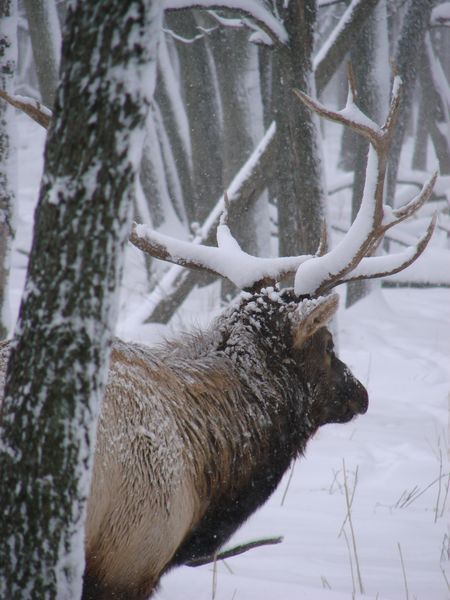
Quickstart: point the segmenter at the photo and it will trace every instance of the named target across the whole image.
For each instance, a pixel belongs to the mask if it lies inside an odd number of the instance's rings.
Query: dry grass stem
[[[450,482],[450,472],[447,476],[447,480],[445,492],[440,515],[441,519],[444,515],[444,513],[446,506],[447,500],[449,492]]]
[[[364,586],[363,586],[358,556],[356,544],[356,539],[352,519],[351,505],[347,479],[347,474],[345,465],[345,461],[343,458],[344,487],[347,509],[347,513],[352,542],[354,556],[359,587],[360,594],[364,594]]]
[[[217,587],[217,555],[216,553],[214,560],[213,567],[212,588],[212,600],[214,600],[216,595]]]
[[[358,465],[355,472],[354,483],[350,499],[350,509],[351,509],[353,502],[357,484],[358,480],[358,467],[359,469]],[[349,517],[349,510],[348,510],[341,527],[338,536],[339,537],[341,536],[347,521]]]
[[[439,472],[438,491],[436,501],[434,522],[436,523],[439,515],[440,504],[441,490],[442,492],[443,461],[442,450],[440,442],[440,437],[439,439],[438,451],[439,453]]]
[[[287,483],[282,498],[280,506],[283,506],[289,489],[293,476],[296,463],[296,460],[292,465]]]
[[[356,586],[354,572],[352,554],[351,550],[350,545],[346,531],[345,530],[343,531],[345,542],[346,542],[349,558],[350,567],[352,582],[352,599],[354,599],[356,594]]]
[[[445,571],[442,566],[440,568],[448,589],[450,592],[450,584],[446,574]]]
[[[409,593],[407,581],[406,572],[403,557],[400,543],[398,543],[398,548],[400,556],[401,563],[403,575],[405,590],[405,594],[406,600],[409,600]]]

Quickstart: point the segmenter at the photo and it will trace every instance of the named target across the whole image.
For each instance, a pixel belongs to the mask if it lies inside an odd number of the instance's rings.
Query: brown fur
[[[308,440],[320,425],[329,422],[344,422],[367,409],[367,392],[333,353],[331,334],[323,326],[337,308],[336,297],[317,303],[301,303],[290,295],[260,293],[246,299],[220,317],[209,332],[167,344],[158,350],[117,340],[112,347],[108,380],[98,425],[91,490],[87,508],[86,533],[86,567],[83,600],[146,600],[167,568],[216,551],[250,514],[269,497],[292,460],[303,451]],[[0,347],[0,382],[6,368],[7,344]]]

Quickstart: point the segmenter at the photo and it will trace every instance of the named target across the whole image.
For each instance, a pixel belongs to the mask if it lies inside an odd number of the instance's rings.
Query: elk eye
[[[332,340],[329,340],[326,345],[326,352],[329,354],[333,354],[334,350],[334,345]]]

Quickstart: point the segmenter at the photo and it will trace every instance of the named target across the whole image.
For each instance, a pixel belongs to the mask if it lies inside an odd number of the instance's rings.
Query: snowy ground
[[[206,600],[214,597],[218,600],[284,600],[349,599],[355,586],[356,597],[388,599],[444,600],[450,598],[450,589],[444,574],[450,580],[449,557],[450,545],[448,479],[448,418],[450,354],[450,293],[448,289],[378,290],[349,310],[341,309],[338,320],[339,343],[342,356],[369,390],[370,406],[367,414],[348,424],[324,427],[309,445],[306,456],[295,465],[293,477],[283,503],[288,475],[268,503],[237,533],[231,544],[268,536],[284,535],[283,544],[257,549],[218,565],[215,577],[212,567],[180,568],[166,576],[156,597],[160,600]],[[41,169],[44,132],[20,115],[19,120],[19,186],[18,233],[12,258],[11,321],[15,319],[25,273],[26,255],[31,237],[32,211]],[[117,329],[123,337],[151,338],[156,332],[156,328],[130,328],[129,313],[143,300],[144,283],[130,284],[128,271],[127,288],[122,296],[122,316]],[[339,534],[347,513],[342,462],[347,470],[347,483],[351,495],[357,476],[351,513],[357,557],[365,594],[360,596],[354,555],[352,534],[348,522],[344,528],[345,534]],[[188,306],[182,317],[185,321],[200,320],[198,309],[207,315],[211,305],[207,290],[198,302]],[[132,265],[138,261],[132,249],[129,253]]]

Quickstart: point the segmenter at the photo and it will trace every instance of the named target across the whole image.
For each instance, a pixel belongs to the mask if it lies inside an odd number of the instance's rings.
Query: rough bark
[[[58,15],[55,0],[24,0],[36,69],[42,101],[50,110],[54,104],[56,89],[58,84],[61,40],[61,34]]]
[[[8,333],[8,300],[9,258],[11,242],[14,234],[13,215],[16,196],[16,156],[14,134],[14,126],[15,116],[13,107],[0,99],[0,340],[6,337]],[[16,0],[5,0],[0,3],[0,89],[10,93],[14,93],[14,76],[17,58],[16,36],[17,28],[17,11]]]
[[[289,36],[289,44],[276,50],[274,57],[273,82],[273,104],[277,129],[275,157],[276,189],[278,208],[279,242],[279,254],[284,256],[315,252],[317,248],[323,220],[324,192],[322,182],[321,161],[316,117],[293,94],[293,88],[298,88],[310,95],[315,95],[312,82],[312,56],[314,40],[314,27],[316,15],[316,3],[312,0],[293,0],[287,4],[281,2],[279,9]]]
[[[106,0],[88,3],[81,0],[69,4],[62,59],[62,77],[56,100],[55,117],[47,141],[44,172],[37,211],[26,285],[7,375],[0,430],[0,504],[3,512],[0,522],[0,597],[16,600],[25,598],[70,599],[80,597],[84,564],[83,529],[97,418],[107,370],[108,353],[116,309],[117,290],[121,274],[123,249],[128,236],[130,207],[143,137],[143,128],[151,96],[162,7],[157,0]]]

